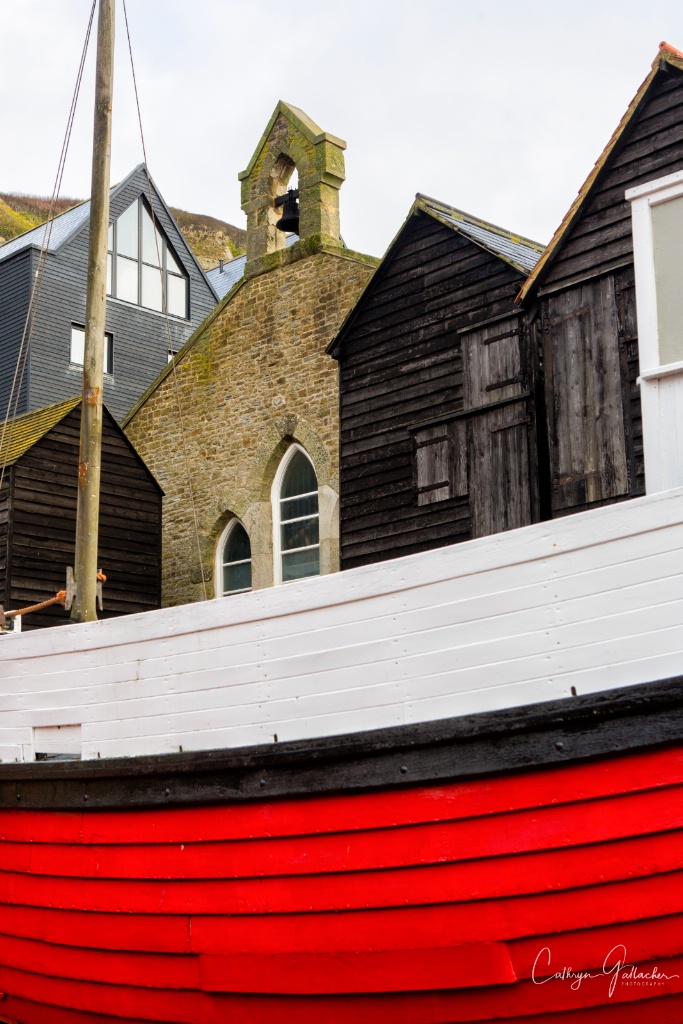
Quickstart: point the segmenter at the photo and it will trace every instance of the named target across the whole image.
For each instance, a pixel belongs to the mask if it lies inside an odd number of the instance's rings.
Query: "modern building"
[[[116,418],[120,420],[167,363],[171,352],[177,352],[216,304],[218,298],[181,233],[160,193],[142,163],[111,190],[105,355],[104,401]],[[69,398],[81,389],[90,208],[89,200],[53,220],[0,246],[0,417],[20,415]]]

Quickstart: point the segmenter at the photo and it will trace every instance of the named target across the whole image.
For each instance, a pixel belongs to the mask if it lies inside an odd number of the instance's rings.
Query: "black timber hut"
[[[631,207],[625,196],[626,190],[683,169],[683,54],[663,42],[651,69],[538,264],[519,295],[544,366],[550,484],[549,507],[551,516],[559,516],[643,494],[645,490],[641,404],[638,383],[639,367]]]
[[[46,600],[65,588],[66,568],[74,562],[81,400],[79,396],[8,421],[0,449],[0,467],[4,467],[0,496],[0,602],[6,610],[13,610]],[[161,489],[105,406],[103,413],[103,430],[98,562],[106,576],[103,618],[160,607],[161,549]],[[23,617],[23,630],[69,623],[69,613],[59,605]]]
[[[119,421],[167,364],[170,352],[176,353],[215,306],[218,298],[143,163],[111,189],[104,378],[104,401]],[[86,298],[90,202],[86,202],[0,246],[0,416],[23,414],[66,399],[81,388]],[[16,364],[20,365],[18,388],[14,385]]]
[[[342,569],[457,542],[528,524],[541,518],[534,387],[538,374],[521,309],[515,306],[515,297],[542,253],[542,246],[419,194],[402,228],[328,351],[340,362],[340,531]]]

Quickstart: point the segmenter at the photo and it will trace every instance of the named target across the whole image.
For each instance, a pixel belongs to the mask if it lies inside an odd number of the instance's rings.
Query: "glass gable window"
[[[70,363],[75,365],[82,366],[84,361],[85,331],[83,327],[72,325],[71,330],[70,353]],[[104,343],[103,366],[103,372],[107,374],[113,374],[113,335],[109,332],[105,332]]]
[[[188,278],[171,249],[166,237],[154,223],[147,205],[140,197],[109,228],[108,245],[107,294],[147,308],[185,319],[189,317],[188,302]]]
[[[243,525],[235,519],[228,528],[221,546],[218,589],[219,597],[251,590],[252,580],[251,549],[248,535]]]
[[[287,462],[281,480],[277,504],[279,543],[280,577],[283,582],[320,574],[318,489],[316,474],[310,460],[298,446]]]

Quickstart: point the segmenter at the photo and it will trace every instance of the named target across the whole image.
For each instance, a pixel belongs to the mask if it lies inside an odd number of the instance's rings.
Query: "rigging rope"
[[[33,281],[29,304],[13,378],[7,408],[0,435],[0,450],[5,449],[5,438],[9,424],[9,432],[7,444],[0,469],[0,489],[3,485],[14,426],[14,418],[17,414],[33,328],[34,315],[39,301],[43,277],[53,226],[56,204],[60,189],[81,85],[97,0],[93,0],[79,66],[56,176],[48,212],[48,219],[46,223],[38,259],[38,267]]]
[[[179,387],[173,349],[173,342],[166,304],[163,300],[166,330],[168,337],[168,351],[173,379],[181,437],[181,441],[187,476],[194,528],[204,599],[208,601],[208,595],[202,555],[194,488],[181,404]],[[126,5],[126,0],[122,0],[134,90],[148,191],[148,197],[155,234],[155,240],[163,295],[165,299],[166,288],[164,288],[163,269],[159,249],[159,240],[157,231],[151,183],[148,166],[146,149],[132,48]]]

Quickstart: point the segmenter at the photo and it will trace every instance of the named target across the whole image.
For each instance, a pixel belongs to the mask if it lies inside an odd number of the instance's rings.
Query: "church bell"
[[[283,206],[282,217],[276,223],[276,228],[284,232],[291,232],[295,234],[299,234],[299,206],[297,201],[299,196],[299,189],[290,189],[282,196],[275,200],[275,206]]]

